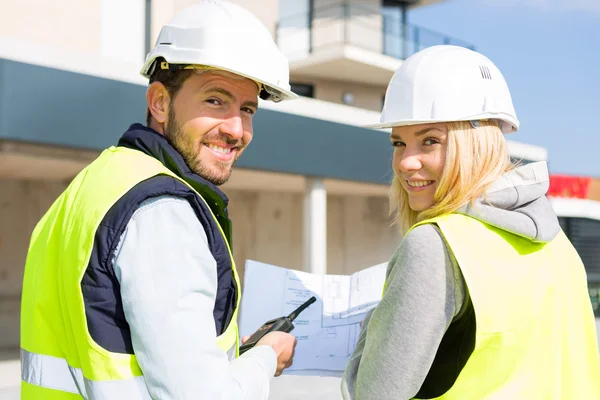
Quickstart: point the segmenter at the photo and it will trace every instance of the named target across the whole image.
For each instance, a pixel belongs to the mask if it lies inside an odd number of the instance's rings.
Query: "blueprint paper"
[[[287,269],[254,261],[248,259],[245,268],[244,288],[240,313],[240,336],[248,336],[255,332],[263,323],[271,319],[287,315],[312,296],[318,299],[298,316],[294,322],[295,328],[291,333],[297,338],[297,343],[293,365],[284,371],[285,374],[333,376],[342,375],[356,344],[360,331],[360,323],[367,312],[375,307],[381,299],[387,263],[376,265],[348,276],[313,274],[306,272]]]

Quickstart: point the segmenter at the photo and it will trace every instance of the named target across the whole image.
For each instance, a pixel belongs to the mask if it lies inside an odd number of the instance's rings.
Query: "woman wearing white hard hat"
[[[562,230],[545,194],[550,184],[545,162],[513,166],[503,134],[514,132],[520,127],[506,82],[498,69],[488,58],[471,50],[453,46],[434,46],[409,57],[394,75],[388,87],[379,128],[391,128],[393,181],[390,197],[392,211],[403,238],[389,263],[382,301],[363,321],[361,334],[341,384],[344,399],[562,399],[600,399],[600,370],[596,332],[583,263]]]

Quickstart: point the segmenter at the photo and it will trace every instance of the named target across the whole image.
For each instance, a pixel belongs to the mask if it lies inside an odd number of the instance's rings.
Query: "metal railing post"
[[[309,28],[308,26],[309,40],[309,54],[311,54],[313,50],[313,37],[314,33],[313,29],[314,17],[314,0],[309,0],[309,12],[308,16],[309,22],[308,20]]]
[[[413,53],[415,53],[419,51],[420,49],[420,32],[418,26],[414,26],[413,36],[414,38],[414,44]]]
[[[347,44],[348,40],[348,26],[349,20],[348,22],[350,12],[349,8],[349,4],[347,0],[345,0],[342,5],[343,7],[343,29],[344,27],[343,36],[343,44]]]
[[[275,22],[275,31],[274,38],[277,43],[291,35],[298,35],[298,25],[297,20],[301,18],[302,35],[308,34],[308,44],[305,36],[302,37],[302,46],[308,46],[308,54],[314,53],[315,45],[318,47],[338,44],[337,39],[341,40],[341,44],[352,44],[353,34],[362,39],[360,34],[366,29],[381,30],[381,50],[376,50],[358,41],[355,45],[370,50],[374,50],[400,59],[404,59],[421,50],[421,36],[423,35],[424,48],[437,44],[455,44],[474,50],[475,46],[439,32],[408,23],[407,8],[402,8],[402,14],[399,19],[397,14],[389,15],[383,10],[378,10],[382,15],[382,27],[378,23],[373,24],[370,18],[362,18],[366,15],[370,17],[378,12],[377,8],[372,9],[355,4],[350,0],[339,0],[332,4],[327,4],[321,8],[316,0],[308,0],[308,10]],[[324,38],[317,37],[314,31],[316,27],[325,29]],[[351,23],[358,31],[353,33]],[[145,35],[149,36],[149,24]],[[149,4],[153,0],[144,0]],[[335,29],[342,29],[336,34]],[[147,15],[146,22],[151,19]],[[329,32],[330,27],[335,32]],[[392,28],[389,34],[387,28]],[[399,0],[399,4],[403,4],[402,0]],[[294,29],[287,29],[288,25]],[[317,24],[316,18],[320,19]],[[151,7],[147,7],[147,12]]]
[[[402,47],[401,52],[403,59],[408,58],[408,28],[407,3],[402,2],[401,5],[401,29],[400,31],[402,36],[401,45]]]
[[[152,29],[152,0],[145,0],[145,23],[144,42],[145,40],[144,46],[145,54],[148,54],[153,44],[151,41]]]

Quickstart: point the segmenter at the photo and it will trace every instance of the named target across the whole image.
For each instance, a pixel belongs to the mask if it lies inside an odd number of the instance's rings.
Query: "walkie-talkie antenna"
[[[304,303],[291,313],[289,314],[288,318],[292,321],[304,310],[310,305],[316,301],[316,297],[312,296],[311,298]]]

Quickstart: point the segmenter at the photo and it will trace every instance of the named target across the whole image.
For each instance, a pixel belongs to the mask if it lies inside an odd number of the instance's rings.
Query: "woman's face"
[[[393,171],[398,178],[402,187],[408,194],[410,209],[419,212],[434,206],[434,195],[438,184],[443,172],[448,140],[448,130],[445,124],[438,123],[407,126],[393,127],[391,137],[391,143],[394,148],[393,163]]]

